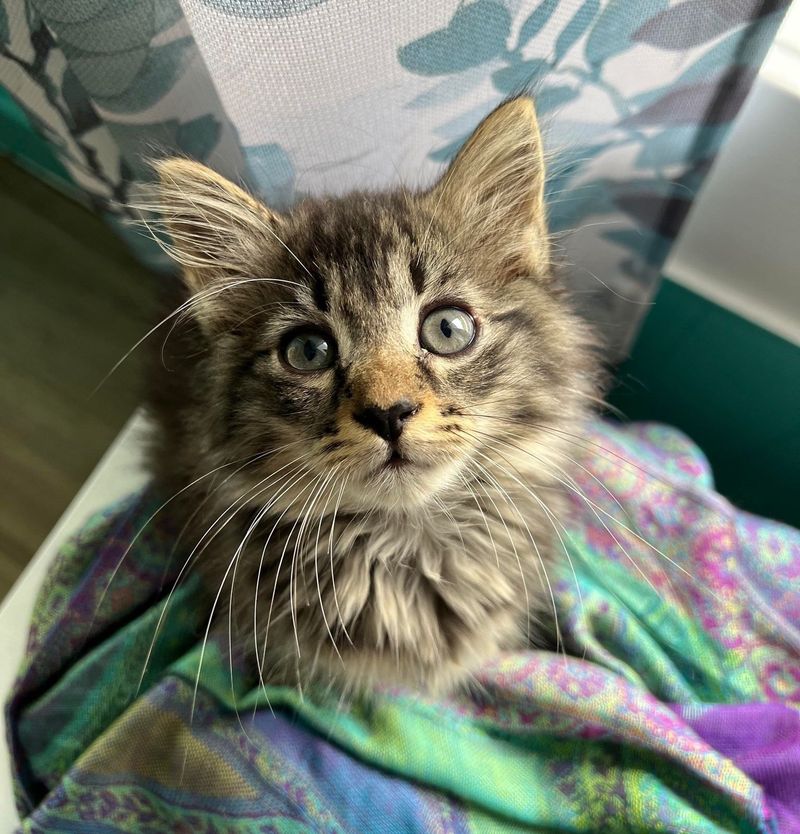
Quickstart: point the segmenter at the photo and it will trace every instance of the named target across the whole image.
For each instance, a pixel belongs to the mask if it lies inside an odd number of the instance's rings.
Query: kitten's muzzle
[[[372,431],[385,440],[392,443],[398,440],[403,432],[404,426],[419,410],[419,405],[413,403],[405,398],[386,409],[375,406],[368,406],[353,413],[353,419],[361,425]]]

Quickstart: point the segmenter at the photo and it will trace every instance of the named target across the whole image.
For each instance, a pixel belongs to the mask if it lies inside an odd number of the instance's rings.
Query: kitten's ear
[[[504,103],[486,117],[459,152],[441,179],[427,196],[436,212],[444,209],[463,230],[459,239],[473,242],[502,258],[504,268],[516,274],[534,271],[544,274],[549,263],[549,248],[544,200],[545,166],[540,132],[532,98],[521,96]]]
[[[170,235],[171,241],[163,246],[182,268],[185,282],[192,293],[198,293],[207,288],[210,283],[231,276],[243,277],[265,246],[274,247],[280,218],[250,194],[202,164],[184,158],[168,158],[153,163],[158,176],[157,195],[157,210],[160,217],[159,224]]]

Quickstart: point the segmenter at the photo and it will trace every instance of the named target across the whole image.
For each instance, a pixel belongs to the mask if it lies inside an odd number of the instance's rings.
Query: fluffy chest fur
[[[531,469],[519,452],[513,471],[487,457],[482,473],[470,477],[423,512],[341,511],[346,488],[336,473],[300,480],[307,485],[286,515],[267,513],[253,526],[260,511],[228,532],[218,549],[231,555],[238,566],[222,601],[222,610],[232,605],[237,639],[245,643],[264,681],[289,681],[302,686],[311,679],[334,680],[343,689],[383,683],[408,685],[431,691],[447,691],[464,680],[468,673],[498,650],[523,647],[539,634],[540,617],[550,613],[555,550],[563,509],[557,491],[538,501],[526,485]],[[219,566],[212,563],[210,582],[220,583]]]

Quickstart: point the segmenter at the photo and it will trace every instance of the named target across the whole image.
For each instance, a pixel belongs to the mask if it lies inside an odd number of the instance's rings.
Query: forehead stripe
[[[417,294],[422,294],[425,288],[426,276],[426,271],[419,255],[415,255],[411,257],[410,266],[410,273],[412,284]]]
[[[312,275],[312,284],[311,288],[313,300],[316,307],[322,312],[327,313],[329,310],[329,301],[324,279],[320,273],[315,270]]]

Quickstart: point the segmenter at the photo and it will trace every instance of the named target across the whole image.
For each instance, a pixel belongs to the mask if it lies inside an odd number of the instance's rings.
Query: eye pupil
[[[451,325],[446,318],[442,318],[440,322],[440,329],[442,333],[446,338],[450,339],[452,336],[453,330]]]
[[[304,356],[309,361],[314,360],[321,345],[310,338],[304,342],[303,349]]]

